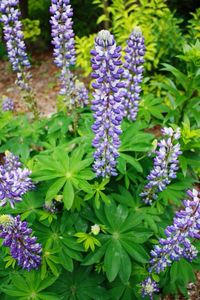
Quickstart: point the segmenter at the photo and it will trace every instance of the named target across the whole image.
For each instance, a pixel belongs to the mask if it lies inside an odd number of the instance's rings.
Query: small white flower
[[[91,226],[91,231],[94,235],[98,235],[101,229],[99,225],[98,224],[94,224],[96,225]]]

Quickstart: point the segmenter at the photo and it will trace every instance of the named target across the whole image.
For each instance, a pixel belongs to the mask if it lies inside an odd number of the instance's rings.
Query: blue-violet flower
[[[124,69],[125,67],[124,77],[126,80],[126,86],[127,90],[125,99],[124,103],[126,115],[129,120],[135,120],[137,116],[140,97],[141,88],[140,86],[142,81],[144,68],[143,66],[144,62],[145,49],[144,40],[141,29],[139,27],[135,27],[127,41],[127,46],[125,49],[126,54],[125,57]]]
[[[10,248],[10,253],[13,258],[17,260],[19,266],[29,271],[32,269],[38,269],[41,262],[41,258],[40,253],[41,255],[42,248],[40,244],[36,242],[37,238],[31,235],[33,230],[27,227],[27,222],[22,222],[19,215],[15,217],[8,215],[2,215],[0,218],[0,238],[4,238],[3,245]]]
[[[200,192],[194,189],[191,191],[190,189],[187,193],[190,199],[184,200],[183,203],[183,209],[177,212],[173,220],[173,225],[168,226],[165,231],[166,238],[161,238],[158,246],[157,244],[151,252],[151,256],[149,272],[150,276],[154,271],[158,274],[163,271],[169,266],[171,265],[173,261],[177,261],[184,258],[190,261],[194,260],[197,257],[198,251],[195,246],[191,244],[191,239],[196,240],[200,239]],[[152,296],[152,292],[157,292],[157,289],[149,291],[148,285],[146,279],[142,284],[142,294]],[[152,281],[150,277],[149,282]]]
[[[65,100],[66,102],[70,101],[71,94],[73,93],[74,87],[74,79],[72,74],[69,69],[70,65],[74,65],[76,60],[75,53],[74,38],[74,34],[72,26],[73,24],[72,20],[73,12],[72,8],[70,4],[70,0],[51,0],[51,4],[50,11],[52,15],[50,21],[51,27],[52,43],[54,47],[54,61],[57,66],[61,69],[61,74],[60,78],[61,82],[61,87],[60,94],[65,96]]]
[[[8,201],[13,209],[14,207],[16,202],[18,202],[22,201],[22,196],[29,190],[34,188],[34,185],[32,181],[29,176],[32,172],[26,168],[22,168],[22,165],[18,158],[11,153],[7,151],[6,150],[6,155],[4,160],[4,164],[0,166],[0,206],[6,205]]]
[[[147,177],[148,181],[147,185],[144,187],[144,191],[140,194],[143,198],[143,201],[147,204],[152,204],[152,201],[157,199],[159,192],[164,190],[169,183],[170,183],[172,179],[176,178],[176,174],[178,169],[178,165],[179,163],[178,158],[181,153],[180,149],[180,145],[177,141],[180,137],[180,129],[175,130],[175,131],[171,128],[165,128],[161,131],[164,137],[158,144],[159,149],[155,151],[156,156],[154,159],[154,166],[150,173]]]
[[[29,91],[30,89],[28,82],[30,75],[27,71],[30,67],[30,63],[26,51],[26,47],[24,42],[24,38],[22,30],[22,24],[19,18],[21,15],[18,7],[19,3],[19,0],[0,0],[0,9],[1,15],[0,20],[3,24],[4,40],[5,38],[9,59],[12,66],[13,70],[17,72],[17,84],[22,88],[20,89]]]
[[[122,80],[123,68],[119,67],[122,65],[121,58],[121,47],[117,47],[113,36],[106,30],[101,30],[98,34],[95,40],[95,48],[91,51],[92,57],[91,61],[93,70],[92,77],[96,80],[92,84],[94,90],[93,95],[92,106],[93,114],[95,121],[92,127],[95,137],[92,144],[96,149],[94,156],[95,161],[93,167],[96,174],[98,176],[106,177],[111,175],[116,176],[117,174],[116,170],[117,160],[116,160],[119,155],[118,150],[120,143],[119,135],[121,134],[121,123],[124,113],[123,111],[124,91],[125,84]]]
[[[12,99],[10,98],[5,98],[2,103],[2,110],[5,111],[13,111],[14,109],[14,103]]]
[[[147,277],[141,284],[142,291],[141,289],[142,297],[144,297],[149,296],[151,300],[153,300],[153,294],[159,292],[159,288],[157,283],[150,277]]]

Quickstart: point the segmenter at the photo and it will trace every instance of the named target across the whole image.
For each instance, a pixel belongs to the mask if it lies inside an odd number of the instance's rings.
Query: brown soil
[[[33,55],[32,60],[32,66],[30,71],[32,76],[31,84],[35,94],[39,109],[42,115],[48,115],[56,111],[56,100],[59,90],[58,74],[58,70],[54,64],[51,53],[46,53],[38,55]],[[9,62],[1,60],[0,63],[0,101],[4,95],[5,96],[9,97],[14,101],[17,111],[26,111],[26,108],[24,104],[21,99],[20,91],[15,84],[16,74],[12,72]]]

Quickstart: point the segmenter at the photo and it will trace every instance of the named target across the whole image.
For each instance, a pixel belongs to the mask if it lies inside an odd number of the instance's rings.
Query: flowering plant
[[[200,203],[198,179],[199,171],[199,131],[197,127],[198,121],[194,114],[195,105],[187,115],[181,107],[180,119],[174,115],[169,103],[174,107],[186,99],[182,92],[177,94],[174,83],[169,89],[170,95],[174,93],[180,96],[175,101],[172,97],[166,100],[166,94],[162,92],[160,101],[155,94],[143,94],[142,88],[150,80],[146,77],[144,68],[145,42],[142,30],[137,27],[133,29],[125,47],[118,45],[114,35],[108,30],[101,30],[96,34],[91,51],[91,84],[88,91],[83,83],[89,79],[80,80],[76,78],[74,33],[72,26],[73,11],[69,0],[51,0],[50,16],[54,61],[60,71],[61,90],[65,109],[49,116],[33,120],[25,114],[18,114],[9,98],[3,101],[0,113],[0,232],[1,246],[0,273],[1,281],[0,298],[5,299],[32,299],[59,300],[63,299],[92,300],[109,300],[155,299],[166,294],[181,294],[188,297],[188,284],[195,281],[195,272],[200,266],[199,255]],[[16,38],[23,40],[22,34],[14,31],[13,24],[19,21],[18,1],[10,0],[2,0],[0,4],[6,40]],[[25,71],[28,57],[23,43],[19,45],[12,44],[15,67],[19,73],[19,61]],[[171,67],[179,82],[187,88],[189,95],[194,92],[199,94],[192,99],[199,97],[200,89],[189,86],[192,77],[186,78],[173,67]],[[12,21],[8,31],[6,18]],[[198,79],[199,70],[195,70],[195,80]],[[15,34],[10,36],[11,28]],[[151,114],[148,107],[152,107]],[[148,113],[144,113],[146,106]]]

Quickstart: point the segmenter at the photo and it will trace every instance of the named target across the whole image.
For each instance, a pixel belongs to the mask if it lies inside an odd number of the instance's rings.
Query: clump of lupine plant
[[[93,70],[92,77],[96,80],[91,84],[94,89],[93,95],[92,106],[93,114],[95,121],[92,127],[95,137],[92,144],[96,149],[94,156],[95,161],[93,167],[96,175],[104,177],[117,175],[116,168],[117,162],[117,158],[119,155],[118,150],[120,143],[119,135],[121,134],[121,123],[124,114],[123,110],[124,90],[123,92],[124,84],[122,80],[123,68],[121,68],[122,63],[121,60],[121,47],[117,46],[113,36],[106,30],[102,30],[98,34],[95,40],[95,48],[91,51],[92,57],[91,61]]]
[[[61,69],[61,74],[60,78],[61,82],[61,87],[60,94],[63,95],[63,100],[69,110],[71,110],[77,102],[77,98],[79,94],[76,88],[75,77],[70,70],[70,66],[75,66],[76,56],[75,58],[74,34],[72,26],[73,24],[72,20],[73,12],[72,8],[70,4],[70,0],[52,0],[51,3],[50,11],[52,15],[50,20],[51,26],[52,43],[54,47],[54,51],[53,53],[54,57],[54,61],[57,67]],[[81,99],[78,100],[81,101]]]
[[[14,109],[14,103],[12,99],[7,97],[3,100],[2,105],[2,110],[5,111],[13,111]]]
[[[19,0],[2,0],[0,3],[0,11],[1,15],[0,20],[3,24],[4,40],[5,38],[9,60],[12,66],[13,71],[15,71],[17,75],[17,79],[16,82],[23,92],[23,97],[29,109],[34,113],[35,117],[38,117],[37,105],[34,98],[33,92],[29,84],[29,81],[31,76],[28,70],[30,68],[30,64],[26,50],[26,47],[24,41],[24,36],[22,30],[22,23],[20,19],[21,14],[19,8]]]
[[[18,157],[7,151],[4,160],[4,164],[0,165],[0,206],[3,206],[10,202],[11,207],[14,208],[16,202],[18,202],[22,201],[22,198],[25,193],[30,190],[34,188],[32,181],[29,176],[32,172],[26,168],[22,168],[22,165]]]
[[[144,62],[145,49],[144,40],[141,29],[139,27],[135,27],[127,41],[127,46],[125,49],[126,54],[125,57],[124,69],[125,68],[124,76],[126,80],[126,95],[124,103],[125,108],[125,112],[129,120],[135,120],[137,116],[140,97],[141,88],[140,86],[142,81],[144,68],[143,66]]]
[[[20,220],[20,216],[13,217],[10,215],[0,215],[0,236],[3,240],[3,246],[10,248],[10,253],[13,258],[17,260],[18,265],[25,269],[29,271],[32,269],[36,269],[40,266],[41,260],[41,256],[40,256],[42,249],[41,245],[37,242],[37,238],[31,235],[33,230],[27,226],[27,222],[23,222]]]
[[[142,196],[143,200],[146,204],[152,204],[152,202],[158,198],[158,193],[164,190],[169,183],[170,183],[172,179],[176,178],[176,174],[179,167],[178,168],[179,163],[178,158],[181,153],[180,149],[180,145],[178,141],[180,137],[180,129],[173,130],[172,128],[165,128],[161,130],[164,137],[158,144],[158,150],[155,151],[154,166],[150,173],[147,177],[148,182],[146,186],[145,185],[144,190],[140,195]]]
[[[173,261],[177,261],[184,258],[190,261],[194,260],[197,256],[198,252],[197,248],[191,243],[191,238],[192,241],[200,239],[200,192],[194,189],[187,192],[189,199],[183,201],[183,209],[176,213],[173,221],[173,225],[168,226],[165,231],[166,238],[161,238],[158,246],[157,244],[151,252],[151,256],[149,272],[149,276],[142,284],[142,292],[143,296],[149,295],[151,299],[154,292],[158,292],[157,284],[151,277],[154,272],[158,274],[165,270],[169,266],[171,265]]]

